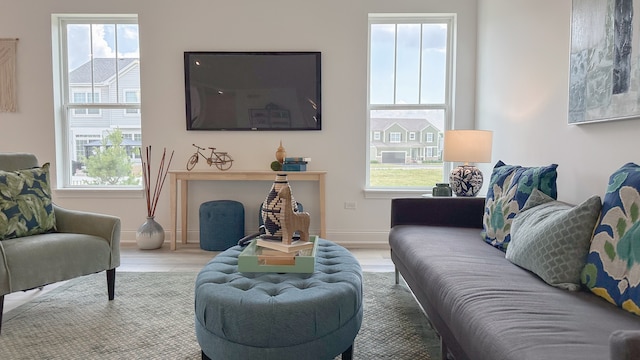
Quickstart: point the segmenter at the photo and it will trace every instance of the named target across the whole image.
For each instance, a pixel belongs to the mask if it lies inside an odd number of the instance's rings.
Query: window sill
[[[123,199],[127,199],[144,198],[144,193],[142,188],[132,188],[131,189],[125,188],[62,188],[54,190],[54,193],[60,198],[100,198]]]
[[[374,199],[385,199],[413,197],[421,197],[426,194],[430,195],[432,193],[431,189],[385,189],[369,188],[364,190],[364,197]]]

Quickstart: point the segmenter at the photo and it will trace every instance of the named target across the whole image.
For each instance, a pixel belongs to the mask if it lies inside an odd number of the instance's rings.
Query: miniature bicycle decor
[[[216,152],[214,147],[209,147],[211,153],[208,157],[203,154],[201,150],[207,150],[194,144],[191,144],[197,148],[196,152],[190,157],[187,163],[186,167],[188,171],[192,170],[198,162],[200,155],[204,158],[209,166],[215,165],[218,169],[224,171],[230,169],[233,161],[227,152]]]

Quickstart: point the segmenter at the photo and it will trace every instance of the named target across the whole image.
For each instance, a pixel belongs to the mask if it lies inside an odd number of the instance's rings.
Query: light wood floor
[[[121,263],[116,272],[167,272],[180,271],[187,272],[191,271],[197,272],[219,252],[202,251],[198,244],[180,244],[176,251],[171,251],[167,242],[161,249],[153,250],[139,250],[134,242],[121,243]],[[372,272],[385,272],[394,271],[393,263],[390,259],[389,249],[349,249],[361,264],[363,271]],[[60,282],[46,286],[41,290],[33,290],[5,295],[3,314],[4,313],[49,291],[64,283]]]

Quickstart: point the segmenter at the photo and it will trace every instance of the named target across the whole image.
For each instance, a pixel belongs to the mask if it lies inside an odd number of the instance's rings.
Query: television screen
[[[321,77],[320,52],[184,52],[187,130],[321,130]]]

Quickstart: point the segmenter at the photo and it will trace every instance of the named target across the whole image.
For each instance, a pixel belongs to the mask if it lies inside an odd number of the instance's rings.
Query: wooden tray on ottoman
[[[318,244],[316,235],[309,236],[309,241],[314,243],[312,249],[303,250],[298,255],[282,253],[276,256],[273,250],[267,251],[263,256],[262,251],[265,249],[257,246],[257,239],[252,240],[250,244],[242,251],[238,257],[238,272],[264,272],[287,273],[313,273],[315,269],[315,261]]]

